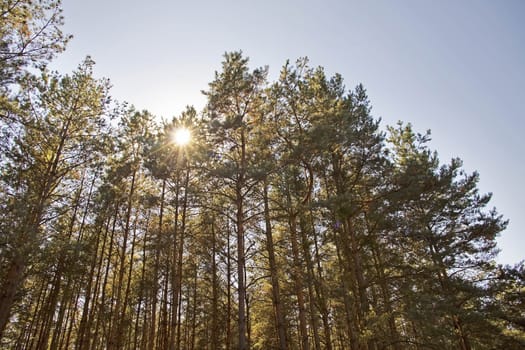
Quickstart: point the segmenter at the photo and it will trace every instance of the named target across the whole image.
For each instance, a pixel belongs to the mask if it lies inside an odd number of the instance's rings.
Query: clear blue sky
[[[312,66],[322,65],[329,74],[341,73],[350,88],[361,82],[366,87],[373,106],[373,115],[383,119],[383,126],[395,124],[397,120],[411,122],[417,131],[433,130],[431,147],[437,150],[442,161],[457,156],[463,159],[466,171],[479,170],[481,192],[494,192],[492,204],[511,222],[498,241],[502,251],[499,262],[514,263],[525,258],[525,236],[522,229],[525,225],[524,143],[522,137],[525,131],[525,0],[448,0],[350,1],[268,0],[264,1],[236,0],[181,1],[167,0],[91,0],[87,1],[64,1],[65,30],[75,36],[65,52],[51,66],[67,74],[89,53],[97,63],[96,76],[110,78],[113,84],[112,95],[119,100],[131,103],[166,119],[179,114],[186,105],[202,108],[205,100],[200,93],[213,78],[214,71],[219,69],[225,51],[242,50],[250,59],[252,67],[269,65],[271,79],[275,78],[285,61],[308,56]]]

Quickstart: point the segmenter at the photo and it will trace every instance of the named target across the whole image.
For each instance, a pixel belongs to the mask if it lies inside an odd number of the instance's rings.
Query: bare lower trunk
[[[246,157],[246,143],[244,131],[242,129],[241,134],[241,167],[236,187],[236,214],[237,236],[237,255],[238,263],[237,267],[238,281],[238,314],[239,350],[247,350],[247,342],[246,333],[247,329],[245,304],[246,298],[245,263],[245,258],[244,215],[244,203],[243,190],[245,183]]]
[[[303,350],[309,350],[308,333],[307,329],[306,312],[303,288],[303,273],[301,268],[301,264],[299,252],[299,247],[297,239],[296,217],[293,213],[289,218],[290,239],[291,241],[294,268],[293,269],[295,292],[297,299],[299,318],[299,328],[301,348]]]
[[[0,339],[2,339],[3,333],[9,321],[11,309],[16,299],[16,295],[24,279],[24,275],[26,267],[26,261],[21,255],[17,255],[10,264],[0,293]]]
[[[280,290],[276,260],[272,233],[272,229],[270,215],[268,200],[268,192],[267,183],[264,186],[264,205],[266,232],[266,245],[270,270],[270,276],[272,287],[272,298],[274,309],[276,326],[279,340],[279,350],[287,350],[286,327],[280,299]]]
[[[246,312],[245,308],[246,292],[245,273],[244,275],[245,265],[245,250],[243,218],[243,205],[241,196],[239,192],[237,207],[237,245],[238,263],[237,267],[238,281],[238,320],[239,342],[239,350],[247,350],[246,327]]]

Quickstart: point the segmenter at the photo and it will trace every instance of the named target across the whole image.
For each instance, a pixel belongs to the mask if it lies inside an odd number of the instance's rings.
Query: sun
[[[191,140],[191,131],[186,128],[179,128],[174,131],[172,135],[172,139],[175,144],[179,146],[183,146],[188,144]]]

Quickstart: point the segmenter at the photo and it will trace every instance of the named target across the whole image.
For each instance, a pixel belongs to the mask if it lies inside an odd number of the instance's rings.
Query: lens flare
[[[176,145],[183,146],[189,143],[191,139],[191,133],[188,129],[184,128],[179,128],[173,132],[172,139],[173,141]]]

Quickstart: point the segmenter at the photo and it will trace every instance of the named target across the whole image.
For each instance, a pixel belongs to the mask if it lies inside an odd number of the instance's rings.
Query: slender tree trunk
[[[32,347],[33,335],[37,328],[40,321],[41,314],[40,310],[45,302],[46,296],[47,287],[47,283],[42,282],[40,285],[36,300],[37,300],[31,319],[30,323],[25,332],[26,333],[17,343],[16,348],[28,349]]]
[[[237,267],[238,283],[238,321],[239,343],[239,350],[247,350],[246,327],[246,313],[245,309],[246,291],[246,287],[244,277],[245,263],[244,218],[244,209],[241,188],[237,188],[237,213],[236,217],[237,221],[237,255],[238,263]]]
[[[148,350],[153,350],[155,346],[155,343],[157,327],[156,323],[157,317],[157,304],[158,292],[159,288],[157,279],[159,274],[160,262],[161,238],[163,234],[163,220],[166,184],[166,179],[162,179],[162,186],[159,213],[159,223],[156,241],[154,245],[155,249],[154,263],[153,274],[153,286],[151,296],[151,324],[149,334]]]
[[[381,254],[380,247],[372,247],[372,253],[373,251],[376,272],[378,276],[381,292],[381,296],[383,300],[384,306],[384,310],[387,314],[388,319],[389,339],[390,345],[391,343],[394,350],[401,350],[399,342],[400,337],[396,327],[395,320],[394,311],[392,307],[391,294],[388,285],[384,270],[386,267]],[[379,238],[375,237],[376,242]]]
[[[168,349],[169,344],[168,329],[170,325],[169,322],[168,303],[169,305],[169,290],[170,270],[169,257],[166,261],[166,267],[163,290],[162,291],[162,297],[159,323],[158,327],[157,336],[157,348]]]
[[[100,287],[102,291],[100,299],[98,305],[98,316],[97,314],[94,330],[93,341],[91,344],[91,350],[97,349],[98,343],[102,339],[99,339],[99,333],[100,327],[102,322],[106,321],[101,318],[105,314],[106,294],[107,286],[108,282],[110,269],[111,265],[111,259],[113,254],[115,237],[116,225],[118,217],[118,213],[119,203],[115,203],[115,212],[113,216],[113,220],[110,238],[109,239],[110,244],[108,250],[105,269],[103,282]],[[105,323],[102,325],[105,329]],[[104,335],[107,337],[107,334]]]
[[[24,275],[26,267],[26,259],[20,254],[16,254],[9,266],[0,294],[0,339],[2,339],[4,331],[8,323],[12,306],[15,301],[16,294],[24,279]]]
[[[211,327],[211,350],[218,350],[220,346],[219,337],[219,311],[218,309],[219,297],[217,269],[216,255],[217,253],[217,241],[215,229],[215,222],[212,218],[211,227],[212,253],[211,257],[212,277],[212,304]]]
[[[136,228],[137,224],[138,216],[136,216],[134,225],[133,234],[131,245],[130,259],[127,279],[126,288],[124,292],[123,302],[120,316],[121,324],[121,334],[125,331],[122,325],[123,321],[127,319],[127,315],[126,317],[129,301],[129,296],[130,292],[132,275],[134,264],[134,257],[136,241]],[[132,328],[128,326],[128,330]],[[121,343],[120,347],[122,348],[123,346]]]
[[[356,324],[357,330],[356,334],[361,334],[366,322],[366,317],[369,307],[368,298],[366,294],[366,290],[367,286],[365,282],[361,259],[361,254],[357,239],[355,230],[353,229],[351,215],[347,214],[343,221],[339,236],[342,244],[342,252],[346,261],[348,262],[347,267],[352,273],[354,285],[353,292],[356,306],[355,308]],[[337,195],[346,195],[351,189],[346,188],[341,167],[342,159],[340,155],[332,154],[333,178]],[[358,339],[358,349],[367,349],[368,345]]]
[[[55,272],[55,274],[49,296],[44,308],[42,309],[44,317],[39,334],[38,341],[36,347],[37,350],[45,349],[47,347],[49,336],[53,322],[53,317],[55,313],[55,309],[58,302],[58,298],[62,280],[62,276],[61,271]]]
[[[471,350],[472,348],[469,339],[464,330],[461,319],[459,316],[455,315],[453,317],[453,321],[454,327],[458,336],[458,342],[461,350]]]
[[[80,293],[77,293],[75,298],[69,298],[69,306],[65,309],[67,309],[67,313],[65,317],[65,323],[67,326],[65,331],[61,333],[61,336],[59,340],[58,348],[63,349],[71,349],[70,343],[71,345],[71,337],[75,323],[76,319],[76,315],[78,308],[78,301],[80,297]],[[73,286],[76,287],[78,286]]]
[[[185,347],[191,349],[189,350],[194,350],[195,346],[196,333],[197,313],[197,288],[198,272],[197,265],[195,265],[195,269],[193,279],[193,287],[192,314],[192,320],[191,335],[190,346]],[[217,342],[217,339],[212,338],[211,341],[215,343]]]
[[[59,348],[60,340],[64,338],[62,333],[67,332],[68,328],[62,325],[67,325],[68,317],[71,313],[76,313],[76,305],[71,306],[74,295],[78,295],[82,292],[79,283],[75,283],[71,276],[67,276],[67,282],[63,289],[57,320],[54,329],[50,346],[53,350]],[[82,177],[81,182],[74,201],[74,207],[72,216],[69,225],[67,242],[72,240],[75,228],[75,223],[77,220],[77,215],[80,208],[80,201],[82,197],[85,178],[86,180],[86,171],[84,171]],[[80,245],[83,239],[83,232],[86,218],[90,203],[96,177],[94,176],[91,183],[82,216],[80,224],[76,233],[77,235],[75,244]],[[61,271],[67,272],[68,267],[60,260],[57,268]],[[73,256],[73,261],[77,260],[79,255],[76,249]],[[90,280],[86,282],[90,285],[93,282]],[[64,324],[64,318],[66,319]]]
[[[105,247],[105,243],[106,237],[104,237],[102,248],[99,253],[100,238],[99,234],[96,241],[94,250],[95,254],[92,259],[90,270],[87,281],[87,288],[85,294],[85,298],[80,322],[77,336],[76,341],[76,349],[88,348],[89,340],[85,333],[89,329],[89,325],[88,320],[90,312],[90,305],[93,292],[92,293],[93,285],[97,286],[99,275],[93,282],[97,263],[97,259],[98,255],[103,256],[103,252]],[[109,230],[108,226],[110,222],[108,218],[105,232],[105,236]]]
[[[250,316],[252,315],[250,313],[251,309],[250,310],[251,305],[250,296],[247,292],[246,297],[246,313],[247,323],[246,321],[247,327],[247,348],[249,349],[251,346],[251,320]],[[246,276],[245,279],[246,281]]]
[[[99,271],[100,273],[100,268],[107,238],[107,234],[109,231],[110,218],[108,218],[104,230],[104,237],[102,245],[102,249],[99,250],[101,241],[100,233],[102,229],[96,231],[96,240],[94,250],[93,249],[94,254],[91,259],[91,264],[87,280],[87,284],[82,312],[77,334],[75,348],[79,350],[84,347],[89,349],[89,340],[85,333],[90,326],[88,321],[89,319],[91,302],[92,298],[95,299],[94,295],[99,282],[100,274],[98,273],[96,278],[94,278],[97,265],[97,260],[99,260]],[[87,216],[87,207],[83,217]],[[95,179],[94,177],[92,184],[93,187]],[[90,191],[90,198],[91,196],[91,189]]]
[[[181,284],[181,276],[179,276],[179,252],[180,250],[179,245],[181,244],[182,236],[179,230],[180,226],[179,223],[179,216],[180,204],[179,200],[181,187],[180,184],[180,171],[177,170],[175,186],[175,192],[174,205],[175,207],[173,229],[173,245],[172,250],[173,256],[171,264],[171,284],[172,288],[171,307],[171,320],[170,327],[172,331],[169,340],[169,350],[175,350],[177,339],[177,317],[179,306],[179,297],[181,294],[182,285]],[[181,265],[182,261],[180,261]]]
[[[226,350],[230,350],[232,338],[231,334],[232,306],[232,298],[231,294],[232,286],[232,265],[231,261],[230,234],[230,226],[228,222],[227,233],[227,253],[226,257],[227,263],[227,306],[226,329]]]
[[[290,239],[292,248],[293,268],[293,275],[295,292],[297,299],[299,318],[299,329],[301,349],[304,350],[309,350],[308,332],[307,330],[306,311],[303,290],[303,278],[302,265],[299,252],[299,247],[297,233],[297,219],[295,213],[289,213],[289,221]]]
[[[319,326],[318,314],[316,305],[318,305],[318,301],[314,293],[315,277],[313,265],[313,261],[310,250],[310,244],[307,235],[307,231],[308,231],[305,217],[301,215],[300,222],[300,235],[302,250],[306,267],[306,278],[309,302],[309,309],[315,348],[317,350],[321,350],[321,344],[319,332],[320,327]]]
[[[122,295],[124,278],[126,269],[125,266],[127,253],[126,253],[130,229],[131,215],[133,204],[133,200],[135,189],[135,183],[137,175],[137,170],[133,170],[128,197],[123,240],[122,247],[120,254],[119,271],[117,283],[116,302],[113,312],[112,331],[108,340],[108,349],[119,349],[121,346],[123,329],[122,311],[120,310],[125,309]]]
[[[146,271],[147,255],[146,248],[147,250],[147,244],[150,215],[150,213],[148,210],[147,217],[145,226],[146,228],[143,236],[142,255],[142,264],[140,280],[140,285],[142,286],[139,290],[137,304],[137,311],[135,316],[134,335],[132,345],[132,349],[142,349],[142,346],[139,346],[139,333],[140,318],[142,314],[141,310],[143,309],[144,292]],[[144,319],[142,324],[147,324],[146,319]],[[144,313],[146,316],[146,308],[144,305]],[[145,335],[143,332],[141,338],[143,339]]]
[[[327,304],[326,295],[326,288],[323,276],[323,271],[321,263],[321,259],[319,250],[319,246],[317,234],[313,220],[310,220],[311,224],[311,228],[313,235],[315,258],[317,274],[317,278],[314,278],[314,284],[316,291],[319,308],[323,325],[324,341],[324,345],[326,350],[332,350],[332,345],[331,332],[329,318],[329,312]],[[310,211],[310,218],[314,217],[311,209]]]
[[[59,343],[63,333],[68,331],[67,322],[68,321],[67,316],[68,314],[76,312],[76,305],[71,305],[73,300],[75,299],[75,294],[73,288],[72,281],[70,277],[63,289],[61,301],[57,319],[54,323],[53,333],[51,337],[51,341],[50,348],[55,349],[59,348]]]
[[[363,265],[361,261],[361,254],[355,231],[352,225],[351,219],[347,218],[343,224],[344,234],[348,237],[350,250],[346,254],[352,264],[353,272],[357,286],[357,294],[356,298],[357,306],[357,313],[359,321],[359,329],[361,333],[366,328],[367,318],[367,314],[369,310],[369,302],[366,290],[368,287],[364,277]],[[362,349],[374,349],[373,338],[366,343],[362,342],[360,345]]]
[[[100,231],[97,231],[97,247],[95,250],[96,254],[93,258],[92,266],[91,268],[93,272],[90,272],[90,281],[96,269],[96,275],[93,290],[91,293],[91,283],[88,284],[88,292],[86,292],[86,296],[88,303],[84,304],[83,312],[79,328],[79,334],[77,337],[77,343],[76,347],[78,350],[85,349],[90,349],[91,336],[93,319],[98,308],[94,303],[98,300],[103,267],[104,255],[108,239],[112,217],[108,216],[106,220],[101,248],[99,250],[98,246],[100,241]],[[93,306],[89,309],[89,300],[93,299]]]
[[[81,295],[81,293],[77,290],[81,288],[79,283],[71,283],[74,285],[65,288],[64,296],[62,299],[64,303],[63,314],[61,317],[62,321],[56,323],[51,344],[48,348],[53,349],[69,349],[71,348],[70,344],[71,334],[75,326],[77,313],[79,309],[78,306],[78,301]]]
[[[348,273],[346,268],[344,266],[346,265],[342,258],[340,249],[340,245],[337,241],[336,246],[337,259],[339,267],[341,278],[344,307],[345,307],[346,324],[350,341],[350,350],[360,350],[361,348],[359,342],[358,335],[359,333],[357,327],[357,317],[353,311],[352,303],[348,294],[350,289],[348,283],[351,279]]]
[[[238,299],[238,316],[239,350],[247,350],[247,340],[246,336],[247,326],[245,303],[246,297],[245,264],[245,238],[244,225],[245,221],[244,212],[244,203],[243,192],[245,181],[246,159],[246,143],[244,130],[241,130],[241,166],[236,185],[236,204],[237,248],[237,255]]]
[[[266,180],[263,188],[264,202],[265,230],[266,238],[266,247],[268,254],[268,258],[270,270],[270,276],[272,287],[272,298],[275,316],[275,321],[279,342],[279,350],[287,350],[288,346],[286,336],[286,326],[282,309],[281,304],[279,279],[275,255],[275,252],[273,240],[271,220],[270,214],[268,194],[268,185]]]
[[[181,215],[178,248],[176,255],[177,255],[177,260],[174,285],[175,290],[173,300],[174,305],[179,305],[179,299],[182,298],[182,275],[183,259],[186,224],[187,205],[188,195],[189,174],[190,170],[186,168],[186,172],[183,185],[184,189],[184,194],[182,204],[182,211]],[[171,344],[173,350],[180,348],[180,326],[181,322],[180,317],[180,307],[174,307],[172,317],[172,332],[177,328],[176,349],[174,339],[173,337]],[[176,218],[175,224],[177,224],[177,220]],[[177,210],[175,215],[178,215]]]

